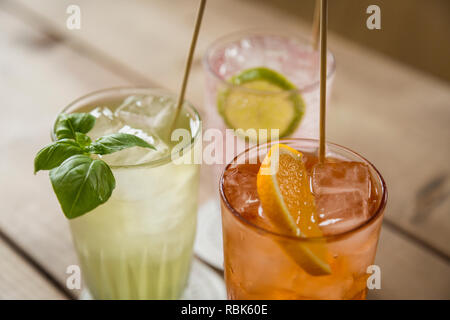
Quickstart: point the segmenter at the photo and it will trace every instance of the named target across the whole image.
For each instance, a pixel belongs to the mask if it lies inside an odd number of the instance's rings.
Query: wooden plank
[[[398,0],[394,1],[384,0],[375,1],[371,0],[341,0],[339,1],[329,1],[329,29],[353,41],[394,58],[415,68],[419,68],[424,71],[432,73],[448,81],[450,80],[450,64],[446,63],[450,54],[450,43],[447,39],[447,35],[443,30],[450,30],[450,3],[446,0],[437,0],[424,2],[420,0]],[[277,8],[287,14],[312,23],[315,0],[292,1],[288,0],[246,0],[255,3],[262,4]],[[377,4],[381,10],[381,30],[369,30],[365,26],[368,15],[365,10],[372,4]]]
[[[357,150],[371,160],[380,170],[387,181],[390,193],[389,209],[387,218],[443,255],[447,260],[450,256],[450,214],[450,208],[445,200],[450,196],[450,150],[448,146],[450,128],[447,124],[450,114],[448,104],[450,93],[448,84],[391,61],[380,55],[353,44],[334,34],[330,34],[330,46],[337,57],[338,68],[328,121],[328,135],[330,140]],[[145,2],[99,0],[95,2],[84,0],[78,2],[84,15],[81,30],[70,31],[65,28],[65,9],[71,2],[67,0],[57,2],[44,0],[37,5],[29,0],[18,1],[45,17],[53,27],[69,36],[83,41],[153,79],[171,90],[177,90],[181,80],[181,74],[195,15],[195,1],[172,1],[156,0]],[[224,1],[211,0],[208,4],[200,36],[187,97],[201,108],[203,104],[203,74],[201,68],[201,57],[209,43],[223,34],[246,28],[271,26],[271,30],[297,32],[304,36],[309,36],[309,25],[271,7],[236,0]],[[437,179],[445,179],[430,196],[436,200],[430,206],[423,203],[423,190]],[[445,210],[436,211],[441,205],[446,205]],[[416,217],[421,215],[420,224]]]
[[[386,80],[379,75],[375,77],[370,70],[377,68],[377,63],[367,64],[368,69],[348,71],[348,75],[338,75],[336,80],[335,97],[343,102],[332,105],[333,109],[330,115],[329,131],[334,140],[362,153],[366,157],[371,160],[382,173],[387,183],[390,197],[386,218],[411,234],[419,238],[433,248],[439,250],[447,259],[450,255],[450,214],[450,207],[446,200],[450,194],[450,164],[447,160],[450,155],[448,144],[450,132],[446,119],[450,119],[450,111],[448,104],[450,93],[447,86],[424,76],[418,77],[415,72],[406,70],[395,77],[396,81]],[[342,69],[356,65],[363,66],[363,61],[357,57],[340,60]],[[343,76],[360,79],[367,85],[355,87],[352,82],[342,79]],[[386,72],[390,65],[386,62]],[[441,182],[434,186],[435,181]]]
[[[0,239],[0,296],[0,300],[29,299],[64,299],[67,297],[63,294],[38,272],[13,250],[2,240]]]
[[[450,269],[449,264],[433,254],[414,245],[406,238],[401,237],[396,233],[387,228],[383,228],[380,237],[375,264],[379,266],[381,271],[381,290],[369,290],[368,299],[450,299],[449,273]]]
[[[437,129],[446,136],[445,129],[433,128],[434,121],[443,121],[448,115],[444,107],[448,97],[444,84],[411,71],[332,36],[332,42],[340,65],[330,117],[330,134],[336,141],[358,149],[385,172],[389,171],[388,182],[392,190],[397,190],[391,200],[387,215],[391,220],[400,222],[409,230],[416,231],[423,227],[422,237],[446,250],[447,242],[434,241],[438,236],[433,233],[432,225],[422,224],[414,229],[402,222],[410,219],[410,212],[402,210],[402,205],[406,203],[402,197],[403,192],[415,199],[414,194],[410,189],[411,177],[402,166],[417,167],[416,158],[408,162],[402,150],[390,146],[383,149],[379,141],[390,144],[390,135],[405,131],[401,138],[409,137],[408,141],[400,141],[399,145],[406,143],[408,151],[419,152],[423,160],[429,149],[412,150],[415,145],[431,141],[441,148],[444,142],[430,140]],[[82,41],[109,54],[131,68],[155,78],[169,88],[175,90],[179,81],[177,76],[182,68],[184,58],[180,54],[186,46],[194,13],[189,2],[164,2],[160,1],[144,2],[96,2],[95,6],[86,1],[80,1],[82,10],[95,20],[96,28],[88,27],[85,23],[79,32],[65,30],[65,1],[56,3],[44,0],[33,9],[50,19],[54,27],[77,41]],[[429,293],[448,298],[448,292],[441,286],[449,281],[449,267],[438,258],[387,229],[382,234],[388,234],[388,246],[380,246],[379,257],[383,257],[382,263],[397,261],[386,268],[385,276],[392,289],[380,291],[380,295],[385,298],[408,294],[412,297],[419,297],[435,288],[441,288]],[[276,22],[284,29],[292,28],[307,29],[296,22],[280,16],[275,12],[271,16],[261,8],[242,3],[238,13],[235,9],[231,18],[222,14],[237,4],[232,1],[226,2],[210,1],[199,48],[204,48],[209,41],[221,34],[244,27],[261,20],[268,24]],[[36,230],[32,240],[39,240],[44,231],[53,235],[43,235],[52,249],[57,245],[52,242],[62,241],[71,250],[67,237],[67,232],[58,233],[59,227],[52,229],[50,225],[53,214],[40,230]],[[199,60],[203,50],[199,49],[189,91],[189,98],[200,105],[203,80]],[[9,216],[1,222],[9,230],[15,230],[18,240],[21,235],[17,230],[31,231],[35,225],[30,225],[30,221],[23,221],[20,227],[16,227],[17,220],[25,220],[22,213],[19,218]],[[39,205],[54,213],[56,209],[50,190],[43,190],[40,195]],[[408,292],[403,287],[405,280],[395,282],[400,272],[406,278],[416,279],[417,286],[426,290],[412,290]],[[25,146],[17,147],[17,152],[10,161],[24,159],[21,170],[30,164],[25,160],[33,158],[30,151],[23,153]],[[26,191],[35,192],[49,183],[44,176],[38,183],[28,177],[21,181],[31,181],[34,186]],[[15,81],[10,100],[22,99],[17,88],[28,89],[23,82]],[[71,258],[65,258],[62,263],[49,260],[54,266],[50,266],[62,279],[60,268],[67,265]],[[399,161],[403,176],[399,180],[396,175],[398,170],[390,169],[392,160]],[[170,25],[161,38],[161,23],[178,19],[179,23]],[[63,80],[60,73],[54,72],[53,79],[47,79],[55,87]],[[12,187],[8,195],[17,203],[19,184]],[[440,161],[443,156],[439,152],[433,163],[440,167],[446,168]],[[412,104],[412,113],[402,114],[414,98],[420,100]],[[97,70],[94,74],[106,74],[104,70],[98,71],[98,66],[89,64],[89,70]],[[43,95],[35,94],[39,101],[50,101],[54,99]],[[449,212],[441,208],[449,204],[439,204],[436,212],[441,214]],[[421,268],[408,268],[409,260],[419,264]],[[427,111],[421,120],[420,106],[427,105]],[[429,280],[423,277],[423,269],[434,275]],[[36,129],[43,135],[48,126],[41,123],[42,128]],[[388,251],[390,247],[399,248],[401,253]],[[37,252],[36,256],[48,256],[49,252]],[[127,26],[127,36],[118,30]],[[80,79],[96,79],[89,74]],[[420,120],[423,126],[414,127],[409,125],[416,124]],[[15,211],[28,213],[22,206]],[[395,118],[390,120],[383,117],[384,113]],[[41,145],[42,138],[35,143],[36,148]],[[29,61],[38,59],[30,54]],[[390,72],[388,82],[384,74]],[[425,94],[426,99],[420,95],[421,89]],[[31,250],[30,242],[23,240]],[[25,54],[16,48],[15,53]],[[29,0],[26,5],[34,6]],[[427,170],[423,175],[429,178]],[[403,258],[396,261],[396,255]],[[102,9],[108,14],[100,14]],[[416,179],[424,181],[420,175]],[[344,131],[345,127],[354,129]],[[35,216],[38,209],[34,208]],[[92,88],[85,88],[89,92]],[[61,254],[60,248],[56,251]]]
[[[87,92],[104,87],[121,85],[128,83],[75,52],[26,25],[16,18],[0,10],[0,27],[3,31],[0,35],[0,85],[2,92],[2,103],[0,107],[0,128],[2,156],[0,160],[0,174],[1,178],[0,191],[2,198],[0,202],[0,229],[27,251],[39,263],[47,268],[61,283],[65,283],[67,266],[77,263],[70,237],[68,226],[54,195],[46,172],[33,176],[33,159],[37,151],[44,145],[49,143],[49,129],[57,113],[70,101]],[[26,290],[26,280],[32,273],[18,263],[14,280]],[[1,257],[5,268],[11,268],[11,264]],[[23,269],[24,282],[17,279]],[[3,276],[7,276],[1,268]]]

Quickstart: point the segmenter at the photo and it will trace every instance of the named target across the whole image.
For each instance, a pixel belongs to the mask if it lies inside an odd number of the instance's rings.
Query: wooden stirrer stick
[[[172,128],[171,133],[175,126],[176,121],[181,111],[183,103],[189,76],[196,45],[201,24],[204,11],[206,4],[206,0],[201,0],[201,2],[198,11],[194,30],[187,59],[182,83],[180,92],[177,103],[175,116],[171,128]]]
[[[319,162],[322,163],[325,161],[325,148],[326,140],[325,136],[326,114],[326,95],[327,73],[327,4],[328,6],[327,0],[320,0],[320,135],[319,158]]]
[[[319,48],[319,39],[320,31],[319,33],[320,25],[320,21],[319,23],[320,15],[320,0],[315,0],[315,4],[313,20],[312,29],[312,45],[314,50],[318,50]]]

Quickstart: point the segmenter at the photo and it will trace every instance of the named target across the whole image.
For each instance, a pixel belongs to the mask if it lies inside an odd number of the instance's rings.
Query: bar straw
[[[180,92],[178,98],[175,116],[171,127],[173,131],[177,119],[181,111],[184,100],[187,85],[191,67],[194,53],[201,24],[204,11],[206,4],[206,0],[201,0],[197,15],[195,26],[191,42],[187,60],[186,62],[184,74]]]
[[[327,72],[327,4],[328,6],[327,0],[320,0],[320,135],[319,158],[319,162],[322,163],[325,161],[325,145],[326,137],[325,139],[326,111],[326,94]]]
[[[320,0],[315,0],[315,4],[313,20],[312,29],[312,46],[314,50],[318,50],[319,45],[319,41],[320,31],[319,33],[320,25],[320,21],[319,23],[320,15]]]

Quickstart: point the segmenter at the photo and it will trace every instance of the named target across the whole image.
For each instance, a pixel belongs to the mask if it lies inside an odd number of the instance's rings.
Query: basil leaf
[[[88,147],[91,143],[92,142],[90,137],[85,134],[80,132],[76,132],[76,141],[80,146],[80,147],[84,149],[84,148]]]
[[[65,138],[72,139],[76,139],[76,132],[87,133],[92,129],[95,124],[96,118],[92,115],[88,113],[71,113],[67,114],[62,112],[58,117],[54,125],[54,132],[56,136],[57,140]]]
[[[90,145],[89,150],[91,153],[98,154],[107,154],[119,151],[128,148],[137,146],[146,148],[155,149],[154,147],[142,139],[135,135],[123,133],[115,133],[105,136],[101,137],[96,140]]]
[[[115,185],[115,180],[110,168],[103,160],[95,160],[86,155],[75,155],[65,160],[59,167],[50,170],[50,179],[55,193],[65,215],[68,219],[72,219],[82,215],[88,212],[107,201],[111,195]]]
[[[54,168],[58,166],[65,160],[70,157],[74,155],[83,153],[83,149],[74,140],[68,139],[63,139],[46,146],[40,150],[36,156],[34,162],[34,174],[41,170],[49,170]]]

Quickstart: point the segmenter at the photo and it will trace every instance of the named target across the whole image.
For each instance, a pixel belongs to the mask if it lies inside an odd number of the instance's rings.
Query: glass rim
[[[320,79],[315,80],[301,88],[297,88],[288,90],[273,91],[269,91],[246,88],[241,85],[233,84],[224,79],[221,75],[214,71],[210,63],[209,58],[214,50],[220,45],[240,40],[248,36],[270,36],[293,40],[300,44],[305,44],[312,48],[312,41],[304,37],[296,35],[291,32],[281,34],[276,32],[267,30],[263,28],[250,28],[238,31],[237,31],[223,35],[215,40],[208,46],[204,55],[203,56],[202,61],[204,68],[210,74],[217,80],[227,87],[231,88],[234,90],[240,90],[251,93],[258,94],[278,94],[283,93],[296,94],[308,92],[319,88],[320,84]],[[334,76],[336,69],[336,60],[332,51],[328,49],[327,54],[332,57],[328,59],[327,64],[330,63],[330,68],[327,72],[327,82]]]
[[[373,214],[368,219],[354,227],[346,231],[330,235],[318,237],[298,237],[269,230],[259,226],[243,217],[229,202],[225,194],[223,186],[224,178],[224,174],[233,163],[239,158],[252,150],[257,149],[263,146],[268,146],[275,143],[304,142],[310,142],[319,143],[319,139],[294,138],[290,138],[277,141],[273,141],[266,143],[253,146],[248,148],[233,158],[233,160],[228,163],[222,173],[219,183],[219,191],[221,200],[234,217],[247,227],[260,234],[267,235],[289,241],[308,242],[320,242],[324,241],[331,242],[343,239],[348,237],[363,229],[367,228],[380,218],[382,215],[386,206],[388,194],[386,184],[381,174],[378,170],[372,163],[362,156],[348,148],[335,143],[327,142],[325,145],[335,147],[357,157],[370,167],[377,175],[375,178],[379,181],[381,188],[381,195],[379,203]]]
[[[171,97],[176,98],[177,95],[172,93],[168,90],[163,88],[140,86],[118,86],[114,87],[109,87],[93,91],[82,96],[74,100],[64,107],[57,115],[55,119],[55,122],[60,114],[67,113],[69,109],[78,105],[78,107],[82,106],[91,99],[98,97],[103,94],[111,93],[111,95],[124,91],[124,95],[128,92],[130,94],[139,92],[151,94],[155,94],[158,93],[167,97]],[[199,138],[201,131],[202,131],[201,126],[202,123],[200,115],[192,103],[185,99],[183,103],[183,108],[185,108],[193,115],[195,120],[199,125],[194,135],[192,135],[190,143],[179,150],[178,151],[179,154],[184,153],[190,150]],[[112,169],[113,169],[148,167],[150,166],[154,167],[169,163],[173,161],[171,152],[163,157],[137,164],[117,165],[108,165]],[[52,141],[55,141],[54,131],[53,126],[50,133]]]

